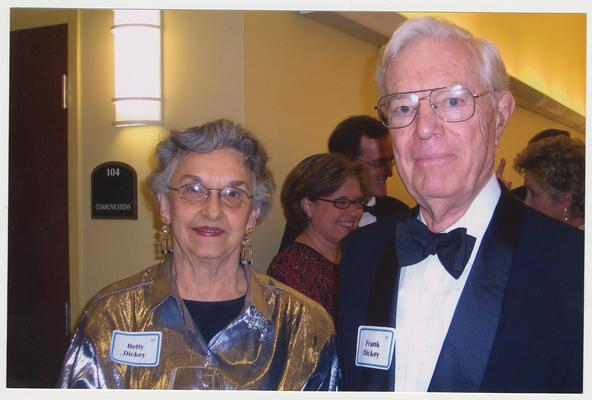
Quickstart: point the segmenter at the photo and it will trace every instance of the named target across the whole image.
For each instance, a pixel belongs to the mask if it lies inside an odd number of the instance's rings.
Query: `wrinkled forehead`
[[[467,41],[456,39],[426,38],[419,38],[402,48],[390,61],[386,70],[385,81],[387,93],[405,92],[429,89],[457,84],[461,84],[474,91],[484,88],[478,68],[477,57],[474,49]]]

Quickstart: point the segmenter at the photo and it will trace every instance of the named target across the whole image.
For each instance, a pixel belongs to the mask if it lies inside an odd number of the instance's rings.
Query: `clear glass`
[[[333,206],[339,209],[346,209],[353,205],[354,208],[362,208],[366,205],[367,201],[362,199],[352,200],[350,200],[346,198],[340,198],[333,200],[321,198],[316,199],[319,200],[332,203],[333,203]]]
[[[180,390],[225,390],[226,388],[222,373],[218,370],[206,367],[189,366],[187,367],[178,367],[174,368],[171,374],[171,379],[169,385],[169,389]]]
[[[490,92],[488,91],[475,95],[468,89],[461,85],[454,85],[452,86],[421,90],[414,92],[408,92],[388,94],[380,98],[375,108],[383,125],[389,128],[402,128],[410,125],[415,120],[419,106],[420,100],[427,99],[433,112],[445,122],[461,122],[469,119],[474,115],[475,109],[475,99]],[[422,97],[418,94],[428,92],[427,96]]]
[[[247,192],[242,189],[234,187],[214,188],[208,188],[204,185],[200,183],[192,183],[176,188],[169,186],[169,189],[178,193],[179,197],[189,204],[196,204],[205,200],[209,197],[210,193],[214,190],[218,191],[219,198],[224,205],[231,208],[241,207],[248,203],[248,199],[253,198]]]

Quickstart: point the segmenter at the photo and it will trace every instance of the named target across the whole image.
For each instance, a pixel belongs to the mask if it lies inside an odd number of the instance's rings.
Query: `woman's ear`
[[[247,224],[247,231],[252,230],[250,231],[254,230],[255,226],[256,226],[258,217],[260,213],[260,208],[254,208],[251,212],[248,219]]]
[[[158,193],[157,196],[158,201],[159,205],[159,211],[161,219],[162,222],[166,224],[170,224],[171,220],[170,217],[170,207],[168,197],[166,193]]]
[[[300,202],[301,207],[309,219],[312,217],[312,204],[313,202],[306,197],[304,198],[302,198]]]

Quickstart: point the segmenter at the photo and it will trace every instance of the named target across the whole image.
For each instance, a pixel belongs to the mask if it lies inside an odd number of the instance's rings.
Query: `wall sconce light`
[[[159,10],[115,10],[112,31],[114,35],[115,87],[115,97],[113,101],[115,108],[115,118],[113,125],[119,127],[145,125],[157,125],[161,123],[161,18]]]

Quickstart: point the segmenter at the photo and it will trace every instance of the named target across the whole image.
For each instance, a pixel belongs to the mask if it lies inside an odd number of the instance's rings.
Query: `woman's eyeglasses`
[[[339,198],[334,200],[319,198],[315,200],[319,200],[332,203],[333,203],[333,206],[339,209],[346,209],[353,205],[354,208],[363,209],[368,201],[361,199],[353,200],[353,201],[346,198]]]
[[[171,191],[176,191],[182,200],[189,204],[197,204],[209,198],[211,191],[218,190],[218,196],[222,204],[230,208],[236,208],[246,205],[253,196],[250,196],[245,190],[231,186],[222,188],[208,188],[204,185],[200,183],[192,183],[181,186],[180,188],[168,187]]]

